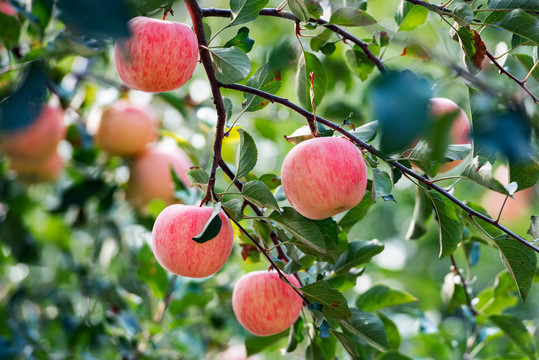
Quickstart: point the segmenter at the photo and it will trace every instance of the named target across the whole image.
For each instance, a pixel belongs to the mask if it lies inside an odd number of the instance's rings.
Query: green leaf
[[[279,224],[284,229],[294,235],[301,246],[302,244],[307,251],[313,251],[317,254],[322,254],[326,253],[326,246],[324,238],[318,227],[315,224],[315,222],[302,216],[291,207],[284,207],[281,213],[274,211],[269,215],[269,219]]]
[[[312,38],[310,42],[311,49],[314,51],[320,51],[321,48],[327,43],[330,38],[334,33],[334,32],[329,29],[325,28],[324,29],[321,33],[320,33]]]
[[[245,183],[241,192],[244,197],[249,201],[259,206],[274,210],[280,212],[279,206],[272,193],[263,182],[256,180]]]
[[[327,218],[322,220],[316,220],[315,223],[319,229],[323,236],[326,246],[326,261],[333,263],[339,256],[343,252],[339,248],[339,231],[337,223],[331,218]]]
[[[521,65],[525,68],[526,72],[530,72],[534,66],[535,62],[532,56],[525,54],[513,54],[513,55]],[[531,76],[537,81],[539,82],[539,66],[536,66],[534,70],[531,72]]]
[[[365,142],[369,142],[373,140],[375,137],[378,130],[378,121],[375,120],[359,127],[350,133],[355,136],[361,140]]]
[[[304,3],[311,17],[317,20],[318,19],[323,15],[323,9],[319,2],[320,1],[310,0],[304,0]]]
[[[329,24],[332,24],[342,26],[365,26],[375,24],[376,20],[370,15],[366,12],[352,7],[343,7],[338,9],[332,14],[330,19]]]
[[[432,88],[428,81],[418,77],[409,70],[399,72],[391,72],[386,75],[377,77],[372,83],[369,93],[374,110],[374,115],[379,121],[381,130],[380,143],[381,150],[387,154],[407,149],[410,145],[426,129],[429,102],[432,95]]]
[[[535,344],[533,338],[526,328],[521,319],[513,315],[505,314],[496,314],[488,317],[490,321],[500,328],[510,340],[531,359],[535,359],[536,358],[535,354],[536,350]]]
[[[531,187],[535,185],[539,179],[539,163],[530,158],[509,162],[510,172],[510,182],[516,182],[518,185],[517,191],[526,189]]]
[[[539,8],[539,0],[488,0],[487,9],[493,9],[505,11],[510,11],[516,9],[535,11]]]
[[[428,13],[427,9],[419,5],[414,5],[405,1],[402,1],[395,15],[395,19],[399,27],[398,31],[408,31],[412,30],[416,28],[424,23],[427,17]]]
[[[305,359],[308,360],[324,360],[326,359],[322,351],[318,345],[314,342],[311,342],[305,351]]]
[[[331,330],[331,332],[343,346],[346,351],[351,355],[353,359],[357,359],[361,357],[360,356],[357,345],[355,343],[351,337],[346,334],[342,332]]]
[[[438,217],[440,244],[440,259],[448,255],[452,255],[457,248],[458,244],[462,241],[463,233],[464,229],[462,221],[460,217],[460,208],[450,200],[436,191],[430,190],[428,192],[435,208],[436,213]]]
[[[236,36],[225,43],[224,47],[227,48],[234,46],[238,48],[246,53],[250,52],[253,46],[255,41],[249,35],[249,29],[246,27],[241,27],[238,31]]]
[[[377,240],[372,240],[370,241],[357,241],[349,243],[348,249],[339,257],[334,266],[335,273],[340,274],[347,273],[350,269],[358,266],[362,264],[370,262],[372,257],[382,252],[385,246]]]
[[[57,0],[56,7],[59,13],[59,17],[64,23],[66,27],[81,34],[85,34],[95,39],[120,38],[129,38],[129,33],[127,23],[135,14],[132,12],[130,4],[126,1],[117,1],[111,2],[107,0],[77,1],[67,0]],[[107,8],[107,12],[102,10]]]
[[[308,52],[304,52],[299,61],[296,77],[296,92],[301,106],[312,112],[311,99],[311,85],[310,74],[314,72],[314,103],[316,107],[321,101],[327,89],[328,82],[324,66],[322,64],[318,58],[313,54]]]
[[[338,221],[338,225],[346,232],[349,232],[352,227],[358,222],[367,214],[368,210],[373,204],[369,191],[366,191],[364,196],[360,203],[353,208],[347,211],[345,215]]]
[[[236,178],[238,179],[248,174],[254,167],[256,165],[258,152],[257,151],[256,145],[252,137],[243,129],[239,129],[238,131],[240,135],[240,152],[238,164]]]
[[[251,21],[257,18],[260,10],[264,8],[268,3],[269,0],[230,0],[230,8],[233,14],[233,21],[227,26],[229,27],[238,25],[246,23]]]
[[[462,26],[457,32],[461,47],[465,54],[465,63],[467,68],[470,72],[475,73],[482,68],[484,60],[486,56],[486,47],[480,36],[478,32],[470,30]]]
[[[263,182],[270,190],[275,190],[277,187],[281,185],[281,180],[280,176],[273,174],[265,174],[260,177],[259,178],[258,180]]]
[[[343,329],[363,338],[368,343],[379,351],[387,351],[391,349],[382,321],[374,315],[358,309],[351,309],[352,317],[350,320],[341,320],[339,321]]]
[[[535,251],[516,240],[511,237],[502,235],[495,238],[495,243],[499,250],[502,261],[509,272],[517,284],[519,293],[522,301],[525,301],[531,288],[536,271],[537,265],[537,257]]]
[[[473,10],[468,4],[462,3],[457,3],[454,8],[453,11],[453,17],[461,27],[467,27],[470,25],[474,18],[474,14]]]
[[[211,49],[211,54],[215,71],[215,75],[218,81],[225,84],[230,84],[238,82],[242,80],[249,75],[251,68],[250,60],[244,52],[236,47],[231,47],[229,48]]]
[[[20,35],[21,25],[16,17],[8,15],[0,11],[0,22],[3,26],[0,26],[0,43],[3,43],[6,48],[10,49],[16,46],[18,42]]]
[[[377,357],[376,360],[413,360],[413,359],[400,353],[395,351],[391,351],[391,352],[384,353]]]
[[[375,285],[356,299],[356,307],[360,308],[364,311],[370,312],[384,308],[403,304],[417,301],[418,299],[405,291],[392,289],[385,285]]]
[[[407,239],[417,239],[424,235],[427,231],[427,223],[431,216],[433,212],[433,205],[430,198],[424,190],[418,187],[416,189],[415,202],[414,209],[411,222],[405,237]]]
[[[228,121],[231,119],[233,108],[233,104],[230,98],[226,97],[223,97],[223,101],[225,108],[226,117],[226,121]]]
[[[401,56],[407,56],[413,59],[424,60],[429,60],[429,52],[422,46],[418,44],[415,43],[408,45],[405,47]]]
[[[191,184],[191,186],[206,186],[209,180],[209,174],[204,170],[200,168],[196,167],[197,168],[191,168],[187,170],[186,174]]]
[[[274,344],[280,340],[287,337],[288,333],[288,329],[280,333],[273,335],[260,337],[250,334],[246,336],[245,341],[245,345],[247,353],[247,357],[252,355],[260,352],[266,348]]]
[[[22,84],[4,100],[0,104],[0,133],[7,133],[25,128],[33,124],[42,111],[43,105],[47,95],[47,78],[40,68],[36,65],[32,63],[19,82]],[[2,92],[2,96],[9,95]]]
[[[239,199],[232,199],[222,203],[222,207],[227,210],[228,210],[227,214],[231,215],[234,219],[237,219],[242,213],[242,211],[243,201]],[[231,212],[232,214],[229,213]]]
[[[401,341],[401,337],[398,329],[395,323],[390,319],[382,312],[378,312],[377,315],[380,319],[384,325],[389,342],[393,350],[398,350],[400,346]]]
[[[345,60],[348,67],[353,74],[357,76],[363,81],[367,80],[369,74],[373,71],[375,66],[373,62],[369,59],[367,57],[363,50],[359,46],[355,45],[351,51],[350,49],[345,51]]]
[[[279,70],[271,70],[270,64],[266,64],[257,70],[257,71],[246,83],[247,86],[262,90],[271,94],[276,94],[281,86],[281,74]],[[245,105],[242,107],[248,111],[256,111],[261,109],[268,105],[270,101],[252,94],[244,93],[245,101]]]
[[[535,240],[539,238],[539,216],[533,215],[532,215],[530,219],[530,224],[527,233],[528,234]]]
[[[322,311],[326,317],[327,316],[340,320],[350,318],[352,314],[344,297],[339,291],[331,288],[327,282],[322,280],[311,284],[306,285],[301,288],[301,291],[305,296],[310,304],[315,302],[323,306]]]
[[[506,14],[500,22],[495,25],[509,31],[529,41],[534,45],[539,45],[539,19],[521,9],[515,9]]]
[[[384,198],[391,195],[391,192],[393,187],[393,183],[391,178],[389,174],[383,171],[376,168],[372,168],[373,176],[373,184],[372,199],[374,203],[380,197]]]
[[[304,22],[308,22],[310,18],[310,14],[305,4],[302,0],[287,0],[288,4],[289,7],[291,11],[299,20]]]
[[[219,215],[221,208],[221,203],[216,203],[214,207],[211,215],[204,227],[200,233],[194,237],[192,239],[198,243],[204,243],[216,237],[219,233],[221,229],[222,224],[222,220]]]
[[[499,181],[495,179],[492,173],[492,166],[486,159],[479,157],[475,157],[462,172],[461,175],[481,185],[497,192],[501,193],[505,195],[512,195],[516,189],[516,184],[504,186]]]

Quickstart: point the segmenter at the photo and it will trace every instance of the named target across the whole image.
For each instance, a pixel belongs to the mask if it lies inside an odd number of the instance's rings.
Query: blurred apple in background
[[[63,169],[64,165],[63,160],[56,151],[50,157],[39,162],[26,162],[23,160],[15,158],[10,159],[9,168],[17,173],[19,180],[25,183],[46,182],[51,182],[57,179]]]
[[[133,156],[143,152],[146,146],[156,139],[158,122],[157,116],[149,106],[136,105],[127,100],[120,100],[105,109],[101,112],[92,113],[88,122],[88,130],[90,134],[94,135],[94,139],[98,146],[111,155],[126,156]]]
[[[185,172],[193,165],[186,153],[173,143],[163,142],[149,144],[141,155],[135,158],[131,167],[131,171],[127,191],[127,198],[134,206],[142,210],[146,207],[151,200],[158,199],[164,200],[167,205],[177,202],[174,196],[174,184],[171,172],[171,166],[185,186],[189,187],[189,181]]]

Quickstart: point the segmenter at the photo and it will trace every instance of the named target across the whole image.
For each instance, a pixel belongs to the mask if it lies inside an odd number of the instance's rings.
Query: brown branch
[[[381,60],[373,54],[369,48],[368,44],[362,41],[350,33],[337,26],[328,24],[328,22],[322,19],[317,20],[312,18],[308,21],[323,26],[355,44],[361,48],[369,60],[374,63],[381,73],[387,73],[387,70]],[[288,12],[284,12],[277,9],[261,9],[258,15],[276,17],[290,20],[297,23],[301,21],[293,14]],[[230,18],[232,14],[231,10],[210,8],[201,10],[204,17],[225,17]]]
[[[539,253],[539,248],[532,244],[494,220],[472,209],[456,198],[446,190],[398,162],[390,158],[374,147],[364,142],[352,134],[330,121],[319,116],[315,116],[317,121],[340,133],[362,148],[377,156],[404,174],[406,174],[424,184],[429,188],[440,193],[458,206],[471,216],[478,218],[494,226],[521,243]],[[220,84],[221,87],[226,88],[259,96],[272,102],[281,104],[293,110],[308,119],[315,117],[312,113],[286,99],[271,94],[248,86],[236,84]]]
[[[211,201],[214,197],[214,190],[216,179],[216,172],[218,164],[221,159],[221,151],[226,122],[226,112],[220,89],[219,84],[215,76],[215,71],[213,67],[210,52],[206,47],[207,43],[202,20],[203,15],[202,10],[199,6],[196,0],[184,0],[192,20],[194,31],[198,39],[199,45],[200,60],[203,65],[209,81],[212,90],[213,100],[217,113],[217,122],[215,138],[213,150],[213,161],[206,194],[201,204]]]
[[[467,283],[460,270],[457,265],[453,255],[450,255],[450,257],[452,265],[452,271],[460,278],[462,285],[464,289],[467,302],[467,306],[471,313],[475,316],[477,315],[477,312],[473,307],[469,291],[467,285]]]
[[[532,93],[527,87],[525,84],[525,81],[522,81],[517,78],[498,63],[496,59],[491,53],[487,51],[486,54],[487,56],[495,66],[499,69],[500,73],[507,75],[508,77],[514,81],[525,91],[526,91],[533,100],[535,104],[539,104],[539,98]]]

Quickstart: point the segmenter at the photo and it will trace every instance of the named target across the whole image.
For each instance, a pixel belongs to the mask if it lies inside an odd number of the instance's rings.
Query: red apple
[[[450,132],[450,136],[451,144],[471,144],[470,133],[470,124],[466,114],[456,103],[449,99],[445,98],[432,98],[430,101],[430,114],[432,118],[436,119],[453,112],[458,111],[458,115],[453,121]],[[461,160],[444,163],[440,166],[439,173],[444,173],[454,168],[462,162]]]
[[[45,105],[36,120],[29,126],[21,130],[6,134],[0,137],[0,150],[15,160],[20,160],[26,162],[42,163],[45,159],[49,159],[55,152],[58,144],[65,136],[65,127],[63,122],[64,112],[61,108]]]
[[[219,213],[222,223],[220,231],[216,237],[204,243],[199,243],[191,239],[201,232],[212,214],[212,208],[192,205],[183,205],[175,204],[166,208],[160,213],[155,222],[152,233],[152,248],[157,261],[167,270],[178,275],[195,278],[207,277],[217,272],[225,263],[229,257],[233,246],[233,229],[230,221],[223,211]]]
[[[88,123],[88,130],[94,137],[96,144],[111,155],[128,156],[132,156],[141,153],[150,142],[154,141],[157,135],[157,128],[158,120],[154,112],[150,107],[133,104],[126,100],[120,100],[102,111],[100,115],[96,113],[91,116]]]
[[[302,298],[295,292],[293,288],[280,279],[277,272],[264,270],[249,273],[241,277],[234,288],[232,299],[233,309],[236,317],[239,322],[246,330],[255,335],[260,336],[267,336],[276,334],[281,332],[292,326],[299,317],[303,303]],[[296,287],[300,287],[298,280],[292,276],[285,275],[288,281]]]
[[[56,151],[52,155],[40,162],[30,161],[32,162],[26,162],[18,158],[14,158],[10,159],[10,168],[16,172],[20,179],[27,183],[42,182],[51,182],[57,179],[63,168],[64,164],[62,159]]]
[[[367,171],[365,161],[361,152],[354,144],[344,138],[330,137],[319,137],[304,141],[295,146],[287,155],[282,166],[281,179],[284,192],[289,202],[299,213],[308,218],[315,220],[324,219],[356,206],[362,199],[366,190],[367,178]]]
[[[7,15],[13,16],[17,15],[17,10],[12,6],[8,0],[0,0],[0,12],[1,12]]]
[[[186,153],[174,144],[161,142],[148,145],[143,153],[135,159],[132,165],[127,191],[128,200],[136,207],[143,210],[149,202],[154,199],[162,199],[168,204],[172,204],[176,202],[174,195],[174,185],[170,170],[171,166],[184,184],[188,187],[190,183],[185,172],[193,165]]]
[[[162,92],[177,89],[186,83],[192,75],[196,66],[198,58],[198,39],[192,30],[184,24],[173,22],[142,17],[135,17],[128,22],[131,33],[129,40],[115,45],[114,55],[116,68],[121,79],[129,88],[149,92]]]

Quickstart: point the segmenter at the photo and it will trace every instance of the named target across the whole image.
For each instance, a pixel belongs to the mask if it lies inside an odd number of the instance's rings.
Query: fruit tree
[[[427,359],[536,359],[539,336],[538,288],[539,214],[537,187],[539,172],[539,0],[75,0],[0,0],[0,359],[343,359],[388,360]]]

